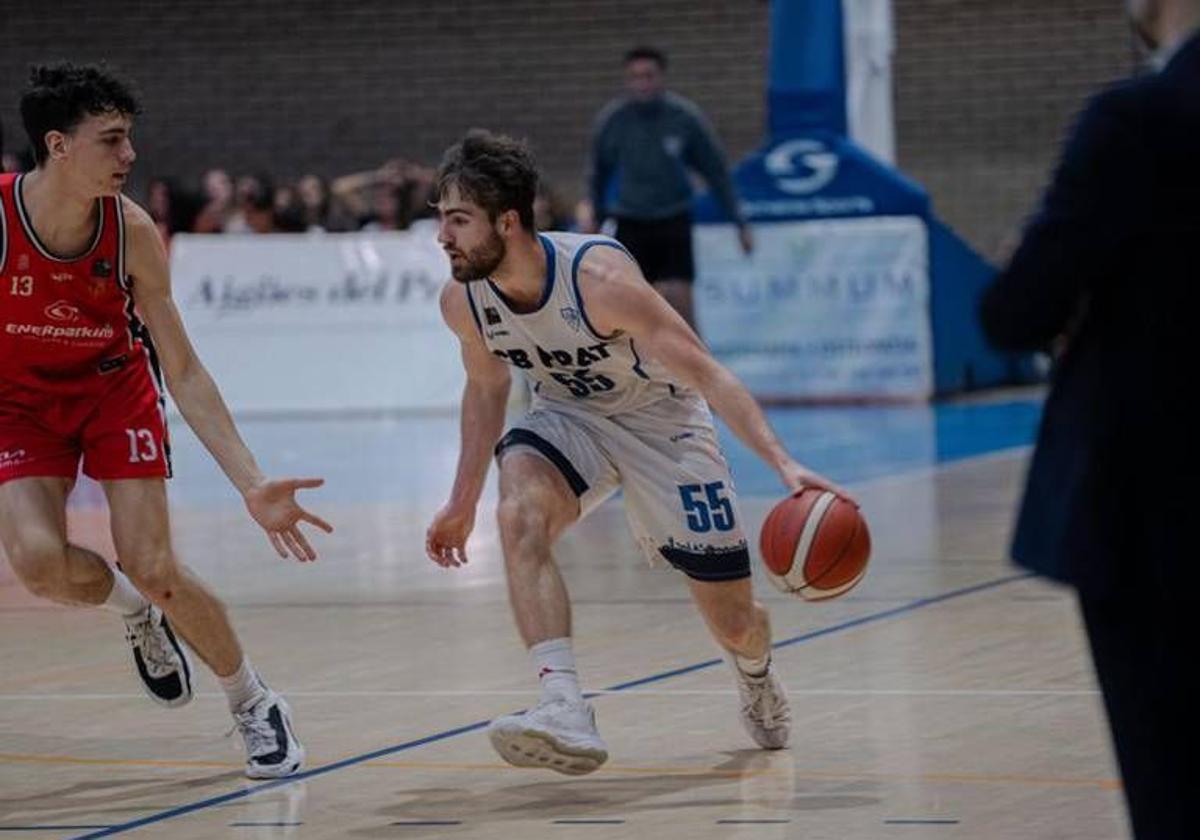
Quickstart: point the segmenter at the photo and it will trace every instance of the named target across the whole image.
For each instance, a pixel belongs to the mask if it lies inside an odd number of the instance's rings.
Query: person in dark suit
[[[1018,565],[1076,588],[1112,733],[1136,838],[1200,838],[1200,818],[1186,813],[1196,774],[1193,759],[1200,733],[1184,674],[1196,669],[1200,647],[1192,622],[1199,609],[1193,527],[1200,522],[1200,425],[1191,406],[1197,377],[1200,306],[1200,0],[1128,0],[1135,31],[1153,52],[1153,71],[1107,89],[1089,101],[1067,143],[1054,179],[1011,261],[983,296],[980,321],[994,346],[1011,351],[1053,350],[1056,365],[1013,539],[1012,554]]]

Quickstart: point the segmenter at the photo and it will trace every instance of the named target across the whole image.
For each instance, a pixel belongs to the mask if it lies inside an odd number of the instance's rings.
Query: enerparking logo
[[[46,316],[52,320],[60,322],[69,322],[77,320],[80,315],[78,308],[64,301],[60,300],[47,307],[44,311]]]

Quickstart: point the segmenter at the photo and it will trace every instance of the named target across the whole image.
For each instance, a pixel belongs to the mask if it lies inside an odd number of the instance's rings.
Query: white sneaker
[[[303,765],[306,754],[304,748],[295,736],[290,717],[290,708],[281,695],[268,688],[261,699],[244,710],[234,714],[236,725],[245,742],[247,757],[245,776],[254,779],[268,779],[285,777],[298,771]]]
[[[761,748],[774,750],[784,748],[788,743],[791,722],[790,707],[782,686],[769,664],[765,675],[756,677],[745,674],[732,662],[735,671],[740,699],[742,723],[752,738]]]
[[[563,698],[550,698],[523,713],[496,718],[489,726],[488,735],[495,750],[510,764],[521,767],[542,767],[569,775],[583,775],[594,771],[608,759],[607,747],[597,731],[594,708],[587,702],[573,702]]]
[[[193,696],[191,663],[185,647],[176,636],[162,611],[154,605],[150,605],[140,613],[125,618],[126,638],[131,648],[135,666],[145,691],[153,700],[167,707],[181,706],[189,702]]]

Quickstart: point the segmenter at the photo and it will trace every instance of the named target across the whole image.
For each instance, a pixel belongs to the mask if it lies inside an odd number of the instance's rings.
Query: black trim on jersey
[[[642,367],[642,362],[639,354],[637,353],[634,341],[630,338],[630,348],[635,360],[632,370],[639,376],[644,379],[651,379]]]
[[[659,553],[674,567],[692,579],[708,582],[724,581],[742,579],[750,576],[750,556],[746,545],[724,548],[711,547],[702,552],[691,551],[672,544],[659,547]]]
[[[636,266],[636,261],[625,247],[615,240],[603,239],[598,238],[587,242],[581,246],[575,255],[571,269],[571,280],[575,299],[583,322],[592,336],[602,341],[608,341],[617,337],[617,332],[606,336],[599,333],[588,317],[578,283],[578,272],[582,259],[588,250],[595,246],[610,247],[617,249],[633,260]]]
[[[148,329],[137,314],[133,290],[133,278],[126,273],[126,233],[122,197],[118,195],[114,200],[114,212],[118,231],[117,254],[117,282],[125,297],[126,303],[124,313],[126,317],[129,345],[132,350],[136,341],[140,340],[158,397],[158,404],[163,426],[163,439],[159,442],[164,458],[167,479],[173,477],[173,471],[166,409],[165,386],[159,358]]]
[[[4,270],[8,247],[7,223],[6,214],[2,192],[0,192],[0,271]]]
[[[550,299],[555,282],[556,272],[555,248],[551,240],[546,236],[539,234],[538,237],[545,251],[547,265],[545,282],[541,298],[535,308],[527,312],[519,311],[519,309],[489,277],[486,282],[492,290],[513,315],[530,315],[539,312]]]
[[[106,215],[102,198],[96,198],[99,215],[96,231],[91,245],[84,251],[77,256],[61,257],[54,254],[41,242],[37,235],[24,205],[22,194],[22,186],[26,173],[21,173],[14,182],[13,195],[18,217],[23,227],[26,238],[43,257],[52,261],[62,263],[71,263],[83,260],[90,256],[96,249],[102,240]]]
[[[481,335],[484,335],[484,332],[480,317],[471,292],[471,284],[467,282],[464,286],[466,295],[473,317]]]
[[[516,445],[526,445],[532,447],[549,460],[562,474],[577,497],[581,496],[589,489],[588,484],[563,453],[551,443],[531,430],[520,428],[513,428],[504,435],[495,447],[495,456],[499,457],[504,450]]]

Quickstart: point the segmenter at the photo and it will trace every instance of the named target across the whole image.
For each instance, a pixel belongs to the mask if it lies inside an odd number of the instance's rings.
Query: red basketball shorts
[[[128,364],[108,375],[93,375],[94,383],[71,382],[68,389],[56,390],[51,382],[43,389],[33,389],[0,380],[0,483],[23,477],[76,477],[82,459],[83,473],[96,480],[170,477],[169,440],[158,388],[144,356],[132,353]]]

